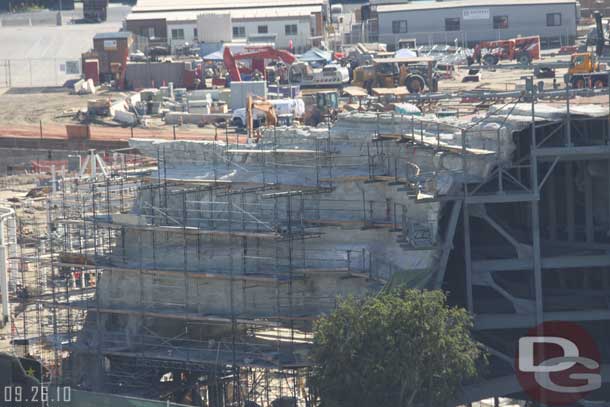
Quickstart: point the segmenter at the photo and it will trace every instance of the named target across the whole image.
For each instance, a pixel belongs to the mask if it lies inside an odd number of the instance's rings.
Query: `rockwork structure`
[[[610,130],[607,106],[573,104],[569,101],[538,103],[522,97],[494,106],[484,113],[460,118],[415,117],[384,113],[343,113],[331,128],[266,128],[256,143],[132,140],[130,145],[160,163],[153,175],[126,174],[112,178],[65,183],[49,200],[50,247],[48,253],[49,272],[70,282],[63,291],[52,285],[52,295],[39,299],[54,321],[68,321],[54,333],[56,366],[63,369],[61,377],[78,387],[187,401],[204,400],[213,407],[249,401],[266,406],[276,399],[295,398],[301,406],[311,397],[305,387],[312,324],[318,316],[331,311],[341,295],[363,296],[396,285],[449,290],[451,302],[467,307],[474,315],[476,335],[491,350],[494,369],[484,382],[464,389],[464,401],[518,393],[511,367],[514,341],[522,331],[548,319],[579,320],[598,337],[604,362],[609,360],[607,341],[601,340],[608,331],[610,195]]]

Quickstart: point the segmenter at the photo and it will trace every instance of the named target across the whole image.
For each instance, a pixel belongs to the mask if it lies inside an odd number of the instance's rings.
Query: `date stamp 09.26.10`
[[[49,402],[58,405],[71,402],[71,388],[68,386],[55,386],[35,385],[29,386],[14,385],[2,387],[0,397],[0,406],[5,407],[38,406],[47,406]]]

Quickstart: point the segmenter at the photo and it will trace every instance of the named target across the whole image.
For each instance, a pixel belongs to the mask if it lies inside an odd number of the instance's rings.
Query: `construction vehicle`
[[[398,44],[398,49],[405,49],[416,50],[417,48],[417,42],[415,38],[407,38],[405,39],[399,39]]]
[[[338,93],[333,90],[326,90],[302,96],[305,104],[305,114],[303,118],[303,124],[310,126],[317,126],[324,118],[328,118],[332,121],[336,120],[338,109]]]
[[[254,136],[254,129],[262,125],[273,126],[277,124],[278,118],[273,105],[270,101],[258,97],[248,96],[246,104],[245,113],[246,124],[249,138]],[[264,123],[261,121],[264,120]]]
[[[330,63],[321,68],[314,68],[305,62],[298,62],[291,65],[288,72],[288,82],[303,87],[319,87],[326,86],[341,87],[349,83],[349,69],[337,63]]]
[[[241,74],[244,73],[250,74],[257,71],[264,75],[266,71],[266,60],[277,60],[281,61],[287,65],[290,65],[296,62],[296,57],[290,52],[282,50],[278,50],[272,47],[267,46],[256,48],[248,48],[246,52],[233,55],[229,47],[225,47],[223,54],[223,60],[232,81],[242,81]],[[250,60],[250,67],[238,66],[237,61],[242,60]]]
[[[594,11],[597,31],[595,52],[588,52],[572,54],[568,73],[564,76],[565,83],[570,85],[574,88],[583,88],[587,87],[596,88],[608,87],[608,77],[609,73],[605,64],[599,63],[598,59],[603,54],[607,41],[604,31],[602,21],[602,17],[599,11]]]
[[[506,40],[488,41],[482,41],[474,48],[474,59],[481,60],[486,65],[497,65],[500,60],[505,60],[516,61],[520,64],[524,65],[528,65],[534,60],[540,59],[540,55],[541,45],[539,36],[530,36],[510,39]]]
[[[273,111],[277,117],[277,123],[281,125],[282,120],[287,121],[291,121],[295,119],[301,119],[305,111],[305,105],[303,99],[299,97],[293,98],[271,99],[264,100],[264,105],[272,105]],[[254,129],[270,121],[266,116],[265,107],[259,110],[256,106],[263,105],[263,99],[254,100],[253,123]],[[231,122],[234,126],[242,128],[247,126],[247,108],[239,108],[233,110]]]
[[[409,58],[374,58],[372,64],[357,67],[353,73],[352,85],[362,87],[371,93],[372,88],[391,88],[399,86],[405,86],[410,93],[421,93],[427,88],[433,92],[438,90],[438,78],[433,69],[434,59],[429,57],[411,57]]]

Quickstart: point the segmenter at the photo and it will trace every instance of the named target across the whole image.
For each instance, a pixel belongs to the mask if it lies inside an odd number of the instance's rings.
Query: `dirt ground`
[[[65,124],[80,123],[75,116],[78,110],[86,109],[88,99],[108,97],[112,99],[119,99],[125,95],[118,92],[103,91],[95,95],[74,95],[64,88],[13,88],[0,94],[0,135],[30,137],[39,137],[41,124],[43,136],[50,138],[66,138]],[[108,120],[105,124],[96,123],[91,125],[91,135],[93,139],[126,140],[132,136],[130,128]],[[194,125],[184,125],[176,129],[176,139],[212,140],[217,135],[224,137],[224,130],[216,129],[211,126],[200,128]],[[151,122],[158,125],[148,128],[134,128],[133,136],[139,138],[153,138],[170,139],[174,138],[173,127],[162,125],[159,119]],[[233,138],[235,133],[231,130],[230,134]]]
[[[118,92],[102,91],[95,95],[72,95],[66,88],[14,88],[0,93],[0,135],[31,137],[39,137],[41,122],[44,137],[57,138],[65,138],[65,125],[71,123],[79,123],[75,116],[78,110],[86,108],[87,100],[92,98],[108,97],[118,99],[125,95]],[[439,81],[440,92],[453,92],[475,90],[511,91],[522,87],[525,82],[522,78],[526,76],[532,76],[533,68],[522,68],[502,61],[502,66],[495,68],[485,68],[480,71],[481,82],[461,83],[462,78],[469,72],[465,66],[457,70],[453,79]],[[91,129],[92,138],[97,139],[125,140],[132,136],[131,129],[108,120],[105,124],[93,123]],[[211,127],[200,128],[194,125],[185,125],[176,129],[176,139],[191,139],[210,140],[217,136],[224,139],[224,130]],[[172,127],[163,125],[160,119],[154,119],[150,128],[134,128],[133,137],[144,138],[174,139],[174,131]],[[535,62],[537,64],[563,62],[567,64],[570,56],[545,56],[543,60]],[[556,72],[556,83],[562,87],[565,68],[558,68]],[[545,79],[545,89],[553,88],[553,79]],[[235,133],[231,131],[230,136],[235,137]]]

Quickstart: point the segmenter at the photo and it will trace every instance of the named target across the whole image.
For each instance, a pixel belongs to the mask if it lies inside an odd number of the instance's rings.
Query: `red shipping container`
[[[85,62],[85,80],[92,79],[95,85],[99,85],[99,60],[95,59],[86,59]]]
[[[195,86],[195,80],[196,78],[195,71],[186,69],[185,70],[183,74],[183,86],[188,89],[193,89]]]

